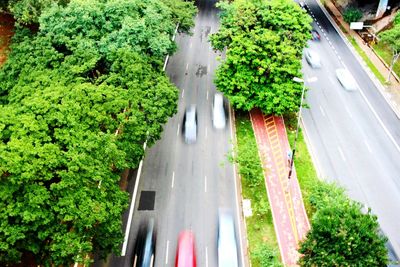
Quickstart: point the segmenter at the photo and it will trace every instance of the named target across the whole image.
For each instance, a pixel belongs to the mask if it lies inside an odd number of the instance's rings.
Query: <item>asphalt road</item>
[[[303,110],[303,124],[310,141],[314,158],[317,162],[317,166],[322,177],[329,181],[335,181],[344,186],[352,199],[359,201],[371,208],[373,213],[377,215],[382,229],[389,239],[396,254],[400,256],[400,181],[399,177],[400,169],[400,127],[399,120],[384,99],[360,64],[315,1],[305,1],[318,24],[314,22],[314,26],[321,35],[321,42],[310,41],[309,47],[320,54],[322,63],[322,69],[311,69],[304,60],[303,65],[303,71],[306,78],[317,76],[318,82],[305,84],[312,89],[307,94],[306,101],[310,108]],[[360,90],[352,92],[344,90],[335,76],[335,69],[346,67],[352,74],[358,83]]]
[[[140,222],[150,218],[155,218],[157,227],[157,236],[155,266],[173,266],[175,262],[175,256],[179,232],[183,230],[192,230],[195,236],[196,253],[198,266],[217,266],[217,230],[218,210],[222,208],[231,210],[237,219],[237,197],[233,165],[228,162],[228,156],[232,150],[232,137],[231,120],[223,130],[216,130],[212,127],[211,112],[211,105],[215,89],[213,82],[217,62],[216,58],[218,54],[213,51],[208,40],[208,35],[217,31],[218,23],[217,11],[214,7],[213,1],[198,1],[199,12],[195,19],[195,26],[192,30],[193,36],[178,35],[176,39],[179,49],[177,53],[169,59],[166,70],[171,80],[180,90],[179,108],[178,112],[164,127],[162,138],[154,146],[147,150],[143,163],[141,175],[125,257],[110,256],[107,264],[97,261],[95,266],[132,266],[132,252],[137,232]],[[185,108],[192,104],[196,104],[198,115],[198,135],[196,144],[185,144],[182,135],[182,121]],[[139,210],[140,198],[144,191],[154,191],[154,210]],[[239,226],[236,221],[236,230],[238,234]],[[127,223],[124,219],[124,228]]]

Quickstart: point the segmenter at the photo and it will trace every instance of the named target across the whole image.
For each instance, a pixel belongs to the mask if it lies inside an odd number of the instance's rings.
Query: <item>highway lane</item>
[[[315,83],[306,84],[312,89],[308,92],[306,100],[310,108],[303,111],[303,123],[311,143],[312,150],[322,177],[330,181],[336,181],[345,187],[350,197],[363,203],[372,209],[373,213],[377,214],[382,229],[388,236],[396,253],[400,256],[400,238],[398,234],[400,215],[400,183],[399,179],[400,167],[398,161],[400,154],[398,147],[400,143],[400,132],[399,121],[371,80],[319,7],[314,1],[308,0],[307,3],[311,12],[321,27],[314,25],[321,34],[322,42],[310,42],[310,47],[321,55],[323,67],[319,70],[311,69],[304,60],[303,71],[307,77],[315,76],[320,79]],[[344,67],[348,68],[360,86],[360,90],[353,92],[345,91],[338,82],[335,75],[335,69]]]
[[[229,163],[227,157],[232,150],[231,124],[229,120],[226,129],[218,131],[212,128],[211,113],[211,104],[215,89],[213,82],[215,70],[218,64],[216,60],[217,53],[212,50],[208,40],[208,35],[216,31],[218,27],[217,11],[214,7],[213,1],[198,1],[199,12],[195,20],[195,26],[192,30],[193,36],[178,35],[176,39],[179,49],[177,53],[169,60],[166,70],[171,80],[180,89],[178,113],[165,125],[162,137],[153,147],[147,149],[143,165],[133,216],[126,253],[124,257],[111,256],[106,266],[132,266],[132,253],[139,223],[147,218],[155,218],[157,227],[157,240],[155,266],[173,266],[175,262],[175,256],[179,231],[187,229],[193,231],[195,235],[197,260],[198,266],[217,266],[217,221],[219,208],[229,208],[237,218],[237,198],[233,165]],[[182,121],[185,107],[196,103],[198,115],[198,138],[196,143],[189,145],[184,143],[182,136]],[[154,210],[138,210],[141,194],[145,191],[155,191]],[[237,233],[240,225],[236,224]]]

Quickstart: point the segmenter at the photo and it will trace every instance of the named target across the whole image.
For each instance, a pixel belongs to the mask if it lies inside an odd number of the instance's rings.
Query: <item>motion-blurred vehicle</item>
[[[336,69],[336,76],[339,81],[345,90],[352,91],[359,89],[357,83],[354,78],[348,70],[343,68],[338,68],[340,69]]]
[[[306,49],[305,52],[305,58],[309,65],[313,68],[321,68],[321,60],[319,54],[314,51],[310,49]]]
[[[194,105],[190,105],[192,106],[187,107],[183,118],[183,125],[182,129],[184,137],[185,142],[188,144],[192,144],[196,142],[197,138],[197,113],[196,106]]]
[[[316,41],[320,41],[321,37],[320,39],[320,35],[317,30],[313,29],[311,30],[312,40]]]
[[[218,267],[237,267],[238,265],[237,244],[235,234],[234,220],[231,212],[227,211],[219,211],[218,235]]]
[[[150,219],[147,223],[142,223],[140,227],[138,232],[134,249],[133,258],[133,267],[154,267],[155,252],[156,236],[155,232],[154,219]]]
[[[214,96],[212,108],[212,116],[213,124],[214,128],[219,129],[224,129],[226,125],[226,115],[223,96],[221,93],[216,93]]]
[[[195,243],[194,236],[192,232],[190,231],[182,231],[179,235],[176,255],[175,266],[176,267],[196,267],[196,262]]]

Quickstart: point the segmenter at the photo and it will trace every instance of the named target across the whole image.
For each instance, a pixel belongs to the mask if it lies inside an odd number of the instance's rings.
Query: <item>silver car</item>
[[[192,144],[196,142],[197,138],[197,113],[196,106],[192,105],[187,108],[186,109],[183,120],[183,125],[182,129],[184,137],[185,142],[188,144]]]
[[[225,211],[219,211],[218,238],[218,267],[237,267],[238,265],[237,244],[235,234],[234,220],[231,212]]]
[[[212,116],[213,124],[214,128],[219,129],[224,129],[226,125],[226,114],[224,106],[224,102],[223,95],[220,93],[216,93],[214,96],[212,108]]]
[[[313,68],[321,68],[321,60],[319,54],[314,51],[310,49],[306,49],[305,52],[305,58],[309,65]]]
[[[339,68],[341,69],[336,69],[336,76],[339,81],[345,90],[352,91],[359,89],[357,83],[354,78],[348,70],[343,68]]]

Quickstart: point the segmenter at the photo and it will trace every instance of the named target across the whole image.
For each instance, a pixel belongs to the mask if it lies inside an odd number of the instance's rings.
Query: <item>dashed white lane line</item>
[[[324,33],[324,32],[323,28],[320,28],[321,32]]]
[[[175,187],[174,186],[174,183],[175,173],[174,170],[172,176],[171,188]]]
[[[319,106],[321,112],[324,117],[325,117],[325,113],[322,107],[323,106]]]
[[[372,151],[371,147],[370,147],[368,142],[366,141],[368,140],[364,140],[365,145],[370,153],[372,153]]]
[[[184,89],[182,89],[182,96],[181,96],[183,99],[184,95]]]
[[[208,249],[206,245],[205,252],[206,252],[205,255],[206,267],[208,267]]]
[[[340,154],[342,159],[344,160],[342,161],[346,161],[346,159],[342,150],[339,146],[338,149],[338,150]]]
[[[178,122],[177,133],[177,137],[179,135],[179,131],[180,125]]]
[[[347,107],[345,107],[346,111],[351,119],[352,118],[353,118],[352,114]]]
[[[165,263],[167,266],[168,262],[168,256],[169,244],[169,240],[167,240],[166,247],[166,252]]]
[[[326,36],[327,41],[329,41],[329,37]]]
[[[204,184],[205,188],[205,192],[207,192],[207,176],[205,176],[205,183]]]
[[[207,138],[207,126],[205,129],[205,138]]]
[[[191,48],[193,43],[191,41],[190,44],[190,48]]]
[[[186,72],[188,69],[188,62],[186,66]]]
[[[209,97],[209,91],[207,89],[206,96],[207,101]]]
[[[316,24],[319,26],[320,25],[318,21],[316,21]]]

